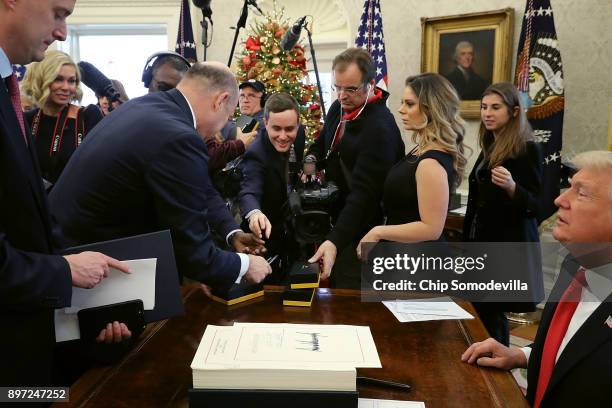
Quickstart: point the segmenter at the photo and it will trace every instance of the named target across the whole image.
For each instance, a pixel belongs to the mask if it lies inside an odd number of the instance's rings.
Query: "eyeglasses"
[[[239,96],[239,100],[245,100],[250,99],[248,100],[257,99],[261,99],[261,96],[259,96],[252,94],[240,94]]]
[[[359,91],[363,88],[363,84],[357,86],[341,87],[343,86],[332,85],[332,90],[335,90],[336,93],[339,94],[343,92],[349,95],[353,95]]]

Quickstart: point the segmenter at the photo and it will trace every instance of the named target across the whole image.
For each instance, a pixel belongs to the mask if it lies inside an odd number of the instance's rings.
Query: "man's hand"
[[[527,360],[524,353],[519,349],[515,347],[506,347],[492,338],[489,338],[482,342],[477,342],[471,345],[461,356],[461,360],[470,364],[476,363],[481,366],[491,367],[495,367],[500,369],[509,370],[516,368],[527,368]]]
[[[252,233],[247,233],[239,231],[232,235],[231,240],[231,244],[234,249],[238,252],[249,254],[253,254],[258,255],[265,253],[267,251],[265,247],[265,242]]]
[[[266,239],[269,239],[271,232],[271,224],[265,214],[262,211],[258,211],[252,214],[251,214],[248,220],[249,224],[249,228],[257,237],[262,238],[265,236]]]
[[[236,129],[236,139],[242,141],[245,146],[246,150],[255,139],[257,135],[257,130],[247,133],[243,133],[241,129],[238,126]]]
[[[104,278],[108,275],[109,268],[114,268],[125,273],[129,273],[129,269],[127,265],[113,258],[98,252],[93,252],[87,251],[79,254],[63,256],[69,263],[71,273],[73,286],[84,288],[92,288],[98,284]]]
[[[321,279],[326,279],[330,276],[333,265],[334,265],[337,254],[337,249],[335,245],[330,241],[326,239],[319,247],[317,251],[307,262],[312,263],[319,261],[321,258],[323,262],[323,272],[321,275]]]
[[[125,324],[115,321],[112,323],[108,323],[105,329],[102,329],[99,335],[96,339],[97,342],[114,343],[119,343],[130,338],[132,334]]]
[[[247,282],[252,283],[258,283],[262,281],[265,277],[272,273],[271,266],[267,263],[265,259],[259,256],[248,255],[249,259],[249,267],[247,271],[243,277]]]

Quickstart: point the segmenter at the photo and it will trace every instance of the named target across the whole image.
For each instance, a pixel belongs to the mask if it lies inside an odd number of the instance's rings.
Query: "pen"
[[[278,257],[280,255],[274,255],[274,256],[267,258],[266,261],[268,264],[272,264]]]
[[[361,384],[366,384],[379,385],[391,387],[400,388],[406,390],[410,390],[411,386],[407,384],[400,383],[391,381],[368,377],[358,376],[356,381]]]

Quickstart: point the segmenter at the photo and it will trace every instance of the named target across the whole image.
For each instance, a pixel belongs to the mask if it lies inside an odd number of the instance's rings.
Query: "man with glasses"
[[[374,226],[382,223],[382,212],[380,206],[384,182],[389,169],[404,156],[404,145],[394,118],[385,104],[389,94],[375,86],[375,65],[368,52],[359,48],[350,48],[335,57],[332,66],[337,99],[330,108],[320,135],[308,150],[308,155],[316,157],[318,169],[325,169],[326,180],[335,182],[340,190],[340,198],[332,212],[333,228],[310,261],[323,260],[323,279],[329,277],[333,266],[332,282],[333,286],[358,288],[360,284],[360,266],[354,249],[362,236]]]

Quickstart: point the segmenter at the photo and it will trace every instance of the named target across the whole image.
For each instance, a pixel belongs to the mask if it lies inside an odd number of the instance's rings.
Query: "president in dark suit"
[[[102,254],[90,252],[63,257],[55,254],[56,246],[39,168],[29,131],[25,125],[19,102],[19,88],[11,64],[25,64],[42,59],[47,46],[55,40],[63,41],[66,36],[66,18],[73,10],[75,0],[24,0],[17,2],[0,2],[0,116],[0,324],[2,331],[0,338],[0,386],[35,386],[50,385],[53,348],[55,344],[53,309],[70,305],[73,285],[90,289],[102,280],[111,266],[126,270],[124,265]]]
[[[461,41],[456,45],[454,57],[456,64],[455,68],[445,76],[454,86],[462,100],[473,100],[482,98],[482,94],[489,84],[486,80],[485,80],[473,70],[472,65],[474,57],[474,47],[469,41]]]
[[[287,212],[288,190],[295,180],[291,180],[289,168],[289,156],[291,147],[297,139],[300,128],[299,121],[299,106],[293,97],[285,93],[277,93],[268,98],[264,110],[264,118],[265,130],[247,151],[242,162],[243,178],[238,199],[242,217],[247,221],[249,230],[266,240],[266,247],[271,255],[282,255],[285,262],[280,269],[274,271],[274,282],[281,282],[288,260],[286,256],[297,251],[297,244],[285,227]],[[301,145],[303,146],[303,129]]]
[[[152,93],[132,100],[103,121],[95,128],[73,156],[50,196],[51,210],[71,244],[79,244],[140,234],[165,229],[171,230],[178,269],[181,274],[222,290],[243,278],[250,282],[258,282],[271,272],[269,265],[259,256],[240,254],[218,248],[212,240],[211,226],[238,249],[244,249],[245,244],[256,245],[252,235],[242,233],[221,199],[212,186],[208,174],[208,157],[205,143],[201,135],[208,135],[218,131],[236,107],[238,97],[237,84],[231,70],[219,63],[208,62],[193,65],[175,89],[165,92]]]
[[[572,178],[570,187],[554,201],[559,208],[557,223],[553,230],[553,236],[567,248],[570,254],[564,262],[559,276],[544,310],[534,344],[523,349],[505,347],[491,338],[471,345],[461,358],[466,362],[506,369],[527,367],[528,384],[527,399],[535,408],[570,407],[603,407],[612,405],[612,377],[609,372],[612,363],[612,151],[584,152],[575,158],[574,163],[581,168]]]

